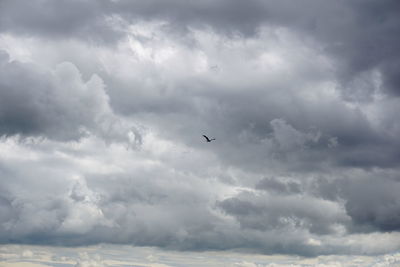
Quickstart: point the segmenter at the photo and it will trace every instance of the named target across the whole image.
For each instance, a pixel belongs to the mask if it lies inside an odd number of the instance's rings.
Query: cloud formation
[[[93,73],[87,82],[82,80],[81,74],[74,64],[67,62],[60,63],[53,70],[45,70],[32,63],[23,63],[16,61],[10,61],[7,52],[1,51],[2,57],[0,76],[2,89],[0,93],[1,117],[0,116],[1,126],[0,131],[2,135],[43,136],[59,140],[75,140],[85,135],[88,131],[101,134],[106,138],[110,136],[118,137],[127,139],[129,131],[113,113],[109,105],[109,98],[104,89],[105,85],[100,77]],[[141,139],[136,131],[130,131]]]
[[[339,1],[333,2],[306,0],[297,8],[288,1],[208,1],[194,2],[168,1],[88,1],[1,1],[0,6],[0,226],[0,243],[59,245],[84,245],[102,243],[130,244],[180,250],[243,250],[268,254],[277,253],[306,255],[391,253],[399,249],[400,218],[399,177],[400,126],[399,121],[397,31],[399,23],[395,1]],[[215,137],[216,142],[204,143],[202,133]]]

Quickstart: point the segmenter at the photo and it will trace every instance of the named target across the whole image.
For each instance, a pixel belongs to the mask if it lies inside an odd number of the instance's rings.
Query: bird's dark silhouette
[[[207,142],[210,142],[217,139],[214,138],[209,139],[211,138],[209,138],[205,135],[202,136],[206,139]]]

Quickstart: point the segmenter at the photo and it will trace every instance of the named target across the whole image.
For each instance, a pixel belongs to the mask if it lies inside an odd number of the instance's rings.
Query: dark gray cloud
[[[109,140],[127,141],[129,132],[136,138],[132,140],[140,143],[140,135],[134,127],[130,128],[114,116],[109,104],[108,96],[104,90],[104,84],[100,77],[93,75],[87,82],[83,81],[80,72],[73,63],[64,62],[56,66],[55,70],[49,71],[41,68],[34,64],[23,63],[16,61],[10,61],[6,52],[1,51],[0,74],[0,135],[42,136],[62,140],[76,140],[89,132],[96,133]]]
[[[399,206],[399,201],[397,192],[399,184],[397,175],[380,171],[375,171],[371,173],[364,173],[361,175],[339,175],[336,179],[330,180],[326,178],[319,178],[312,181],[310,189],[320,197],[330,200],[337,201],[343,201],[346,212],[352,219],[352,224],[348,225],[349,231],[354,232],[371,232],[376,231],[391,232],[399,230],[398,210]]]
[[[86,40],[92,42],[112,43],[123,35],[113,28],[107,22],[106,17],[108,12],[102,8],[104,1],[60,1],[56,2],[50,1],[32,1],[28,3],[21,1],[9,1],[7,0],[0,3],[1,11],[0,30],[4,32],[11,32],[29,36],[42,36],[51,38],[68,39],[73,39],[77,38]]]
[[[267,190],[269,190],[273,192],[287,194],[293,194],[300,193],[301,191],[301,186],[299,183],[291,181],[286,182],[282,181],[277,180],[279,179],[269,178],[265,178],[261,180],[256,184],[256,189]]]
[[[0,134],[0,242],[64,245],[85,245],[105,242],[183,250],[235,249],[266,253],[313,255],[340,253],[385,253],[399,250],[400,243],[393,242],[399,231],[399,178],[400,125],[397,118],[400,111],[397,84],[398,4],[393,1],[327,1],[305,0],[296,8],[290,1],[119,1],[0,1]],[[202,133],[215,137],[216,142],[204,143]]]
[[[103,0],[101,1],[61,1],[57,2],[47,1],[35,1],[28,3],[21,1],[2,1],[2,15],[1,23],[3,31],[11,31],[28,35],[35,34],[65,38],[93,38],[105,41],[109,38],[114,40],[120,33],[109,20],[113,16],[118,16],[130,22],[136,22],[140,20],[166,20],[173,29],[187,31],[189,27],[197,27],[212,26],[217,30],[225,33],[230,32],[238,32],[247,35],[255,34],[258,26],[265,18],[266,7],[259,1],[215,1],[190,2],[174,1],[113,1]]]
[[[3,213],[0,239],[2,243],[17,243],[65,245],[84,245],[104,242],[145,246],[157,246],[170,249],[188,250],[241,249],[264,253],[285,253],[307,255],[338,253],[348,253],[349,247],[329,239],[347,228],[348,234],[380,230],[385,232],[384,223],[394,223],[391,216],[396,212],[397,181],[389,178],[384,184],[371,183],[370,187],[363,183],[373,181],[370,177],[355,176],[348,181],[328,176],[332,188],[336,187],[336,197],[330,197],[326,192],[334,194],[335,190],[321,190],[321,181],[298,176],[259,180],[255,185],[256,191],[243,191],[228,197],[221,196],[221,189],[229,191],[231,186],[211,178],[225,174],[226,170],[210,170],[210,161],[206,161],[207,155],[193,155],[194,151],[185,155],[190,165],[196,157],[204,160],[197,166],[179,167],[180,157],[174,162],[164,156],[154,157],[151,140],[145,140],[141,152],[135,152],[115,143],[107,156],[98,156],[106,150],[100,140],[87,142],[78,150],[63,146],[55,146],[47,141],[36,144],[21,144],[14,138],[8,138],[2,142],[1,195],[0,209]],[[358,251],[363,250],[363,241],[351,249]],[[376,194],[376,198],[368,198],[366,194]],[[375,214],[377,217],[367,217],[363,214]],[[196,169],[208,169],[203,174]],[[172,147],[175,155],[181,153]],[[367,191],[368,186],[373,192]]]
[[[386,231],[390,232],[395,231],[399,231],[400,227],[399,212],[399,198],[397,193],[399,188],[399,182],[387,179],[378,176],[365,179],[366,180],[356,180],[345,183],[346,186],[342,189],[347,201],[345,207],[347,212],[352,218],[356,226],[355,231],[373,231],[377,229],[380,231]]]
[[[256,0],[246,1],[203,1],[199,3],[192,1],[187,2],[177,1],[122,1],[46,1],[26,3],[22,1],[1,1],[1,31],[65,38],[81,38],[105,42],[115,41],[123,36],[119,19],[132,23],[142,20],[157,20],[166,21],[168,28],[185,32],[190,28],[209,27],[218,32],[231,35],[238,34],[245,36],[254,36],[261,25],[270,25],[286,27],[313,37],[320,42],[321,49],[335,57],[338,65],[337,74],[340,76],[344,98],[364,101],[370,99],[374,92],[380,89],[375,86],[368,85],[362,90],[352,87],[352,83],[365,79],[365,73],[376,70],[382,75],[384,92],[398,96],[398,59],[397,52],[400,20],[397,15],[399,5],[396,0],[378,1],[336,1],[332,3],[327,1],[305,0],[302,5],[294,8],[291,1],[260,1]]]
[[[226,213],[235,217],[243,228],[257,229],[263,231],[270,230],[283,231],[287,231],[293,228],[306,230],[319,235],[329,234],[335,232],[334,225],[340,223],[342,224],[346,222],[346,215],[337,207],[332,203],[323,201],[319,202],[311,199],[307,199],[307,197],[301,198],[298,196],[287,197],[271,196],[265,193],[260,195],[246,193],[230,199],[226,199],[218,204]]]

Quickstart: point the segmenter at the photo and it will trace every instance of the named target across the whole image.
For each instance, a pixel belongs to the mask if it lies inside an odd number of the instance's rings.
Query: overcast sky
[[[234,251],[267,254],[282,254],[314,257],[324,255],[381,255],[400,251],[400,0],[301,0],[204,0],[198,1],[166,0],[58,0],[0,0],[0,244],[81,246],[108,243],[119,245],[149,246],[178,251]],[[217,139],[208,144],[201,134]]]

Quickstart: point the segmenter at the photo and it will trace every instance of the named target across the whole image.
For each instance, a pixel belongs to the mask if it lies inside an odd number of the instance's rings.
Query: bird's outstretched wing
[[[202,136],[208,141],[206,142],[210,142],[210,139],[205,135]]]

